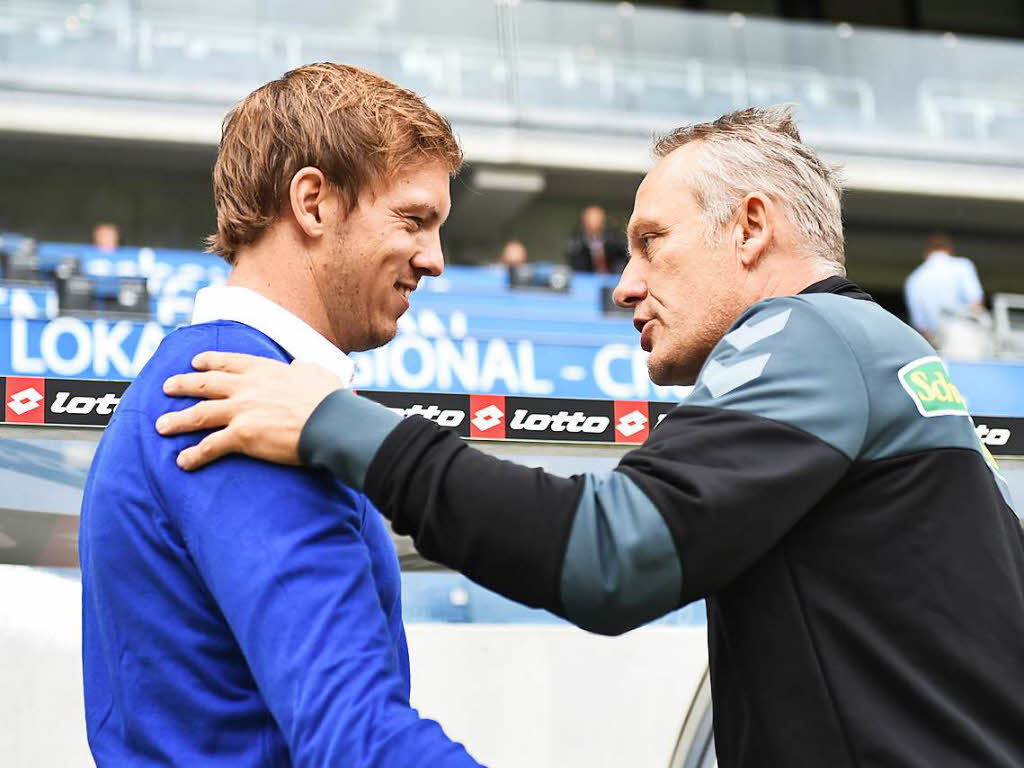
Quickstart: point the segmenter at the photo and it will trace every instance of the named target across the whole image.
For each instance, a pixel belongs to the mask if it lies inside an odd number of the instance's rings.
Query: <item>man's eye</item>
[[[425,224],[423,217],[408,215],[406,219],[414,230],[420,229]]]

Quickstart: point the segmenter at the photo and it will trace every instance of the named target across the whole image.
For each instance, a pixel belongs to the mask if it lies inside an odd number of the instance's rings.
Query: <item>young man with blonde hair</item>
[[[151,422],[173,402],[161,392],[167,375],[188,370],[194,354],[207,349],[249,353],[280,361],[315,360],[347,384],[354,366],[345,353],[376,347],[390,340],[420,278],[442,271],[439,230],[450,209],[449,180],[461,165],[461,153],[447,122],[413,94],[368,71],[336,64],[315,64],[295,70],[253,92],[227,116],[214,176],[218,226],[210,246],[234,266],[227,284],[199,292],[192,324],[169,335],[125,395],[96,452],[83,500],[80,547],[83,581],[84,671],[88,738],[98,765],[389,767],[421,765],[470,768],[479,764],[410,706],[408,656],[402,622],[398,565],[389,533],[367,498],[322,471],[279,467],[240,456],[192,476],[179,470],[174,459],[186,442],[158,438]]]

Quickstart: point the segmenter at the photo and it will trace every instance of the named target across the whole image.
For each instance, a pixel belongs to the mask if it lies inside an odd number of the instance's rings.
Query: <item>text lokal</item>
[[[71,397],[71,393],[64,391],[58,392],[50,409],[52,413],[88,414],[94,412],[100,415],[108,415],[112,414],[120,401],[120,397],[110,392],[98,398],[83,396]]]
[[[531,413],[525,409],[517,409],[509,425],[510,430],[543,431],[601,434],[608,428],[609,418],[600,416],[587,416],[583,412],[577,411],[571,414],[563,410],[553,415],[536,413]]]

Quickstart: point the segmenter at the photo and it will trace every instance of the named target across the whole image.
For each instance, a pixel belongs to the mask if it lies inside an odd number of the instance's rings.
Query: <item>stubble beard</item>
[[[397,325],[386,328],[375,327],[370,320],[363,334],[358,347],[352,351],[365,351],[378,348],[384,346],[395,338],[397,334]]]
[[[321,298],[335,344],[346,353],[370,350],[383,345],[393,337],[394,333],[381,340],[383,330],[374,328],[373,307],[364,307],[366,286],[359,284],[357,264],[351,263],[353,258],[359,258],[359,251],[353,251],[343,230],[336,233],[328,260],[328,266],[321,264],[321,271],[314,276],[320,287]]]
[[[701,370],[715,347],[738,317],[740,313],[719,303],[712,305],[712,309],[698,320],[692,334],[686,339],[668,339],[664,341],[672,345],[661,354],[652,354],[648,359],[648,374],[652,382],[660,386],[691,386],[695,384]]]
[[[327,287],[325,300],[330,302],[326,308],[331,329],[337,339],[344,339],[343,352],[361,352],[383,347],[397,336],[397,318],[379,314],[380,307],[373,304],[374,275],[369,275],[370,283],[364,284],[355,276],[360,275],[358,260],[364,257],[351,243],[343,231],[335,239],[330,256],[331,272],[323,277],[323,284]]]
[[[671,350],[664,356],[651,355],[647,362],[649,377],[654,384],[661,386],[689,386],[694,384],[703,365],[714,346],[714,342],[697,345],[690,344],[686,350],[674,356]]]

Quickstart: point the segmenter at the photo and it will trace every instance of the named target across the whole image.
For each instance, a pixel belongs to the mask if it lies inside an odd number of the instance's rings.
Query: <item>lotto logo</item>
[[[581,411],[570,413],[566,410],[561,410],[554,414],[532,412],[527,409],[516,409],[509,425],[510,429],[531,432],[538,432],[603,434],[607,430],[609,422],[609,418],[599,415],[588,415]]]
[[[455,429],[464,422],[465,414],[462,410],[444,409],[435,404],[425,404],[415,403],[407,407],[394,410],[404,417],[419,415],[433,421],[443,428]]]
[[[616,426],[617,431],[625,437],[630,437],[641,431],[646,427],[648,420],[645,416],[635,409],[617,421]]]
[[[1003,428],[989,428],[988,424],[981,423],[976,426],[976,432],[982,443],[988,446],[999,447],[1004,446],[1010,441],[1011,435],[1011,430]]]
[[[420,416],[434,422],[440,427],[451,430],[461,437],[468,437],[470,430],[468,401],[469,397],[465,395],[434,393],[378,392],[363,390],[361,395],[386,407],[400,417]]]
[[[644,401],[615,401],[615,442],[644,443],[650,434],[650,419],[649,404]]]
[[[47,384],[46,401],[46,423],[58,424],[105,427],[114,413],[127,387],[127,383],[79,380],[49,380]]]
[[[505,419],[505,396],[471,395],[470,400],[470,436],[476,438],[502,439],[506,438]]]
[[[33,423],[40,424],[44,422],[44,416],[45,384],[43,379],[33,378],[21,378],[9,377],[7,381],[7,396],[5,400],[5,421],[9,423]]]
[[[11,398],[8,402],[8,406],[16,415],[21,416],[30,411],[38,407],[44,397],[34,388],[31,387],[15,394]]]
[[[503,413],[496,405],[490,405],[475,412],[472,423],[478,430],[485,431],[494,427],[501,423],[504,417]]]

